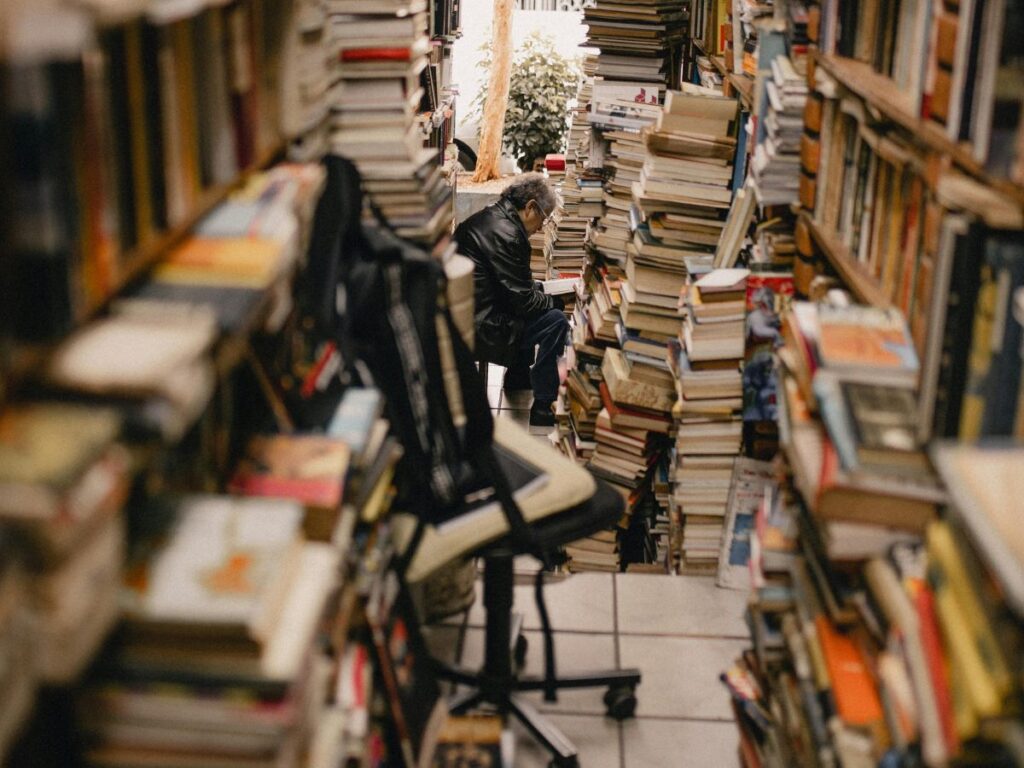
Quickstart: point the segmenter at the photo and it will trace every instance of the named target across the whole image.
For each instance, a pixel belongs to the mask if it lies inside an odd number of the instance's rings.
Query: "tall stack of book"
[[[645,0],[627,5],[606,0],[599,0],[584,10],[584,22],[588,27],[587,45],[601,49],[597,61],[597,77],[607,80],[623,80],[650,84],[656,90],[677,85],[679,71],[679,50],[684,40],[689,3],[667,2],[663,0]]]
[[[590,141],[590,126],[587,120],[587,112],[592,95],[593,77],[584,74],[579,83],[568,139],[568,150],[565,157],[565,174],[561,187],[561,211],[550,254],[549,271],[551,277],[555,278],[582,275],[587,252],[585,246],[590,219],[594,217],[580,210],[583,196],[579,181],[586,162],[586,154]]]
[[[428,65],[427,16],[412,2],[382,9],[368,9],[364,4],[333,2],[331,6],[331,33],[338,65],[331,90],[332,114],[331,150],[352,160],[360,171],[368,195],[399,235],[433,244],[450,225],[452,215],[451,190],[435,161],[438,150],[424,147],[424,137],[416,117],[424,95],[420,75]]]
[[[296,502],[203,495],[151,506],[134,514],[141,528],[134,533],[123,596],[124,618],[116,651],[103,657],[97,680],[83,696],[83,725],[90,738],[89,758],[101,764],[126,760],[143,750],[154,764],[171,765],[216,753],[220,759],[253,760],[270,754],[283,764],[293,764],[303,746],[303,734],[314,726],[320,692],[294,684],[305,674],[324,675],[324,670],[310,670],[311,645],[329,593],[337,577],[339,554],[330,544],[301,541],[302,509]]]
[[[803,131],[803,113],[807,96],[806,77],[797,72],[790,58],[783,54],[772,59],[770,77],[766,75],[764,85],[768,106],[762,139],[757,143],[751,164],[752,177],[759,204],[763,206],[790,204],[797,201],[799,184],[801,139]]]
[[[748,272],[745,268],[712,270],[689,285],[685,294],[685,316],[679,344],[672,345],[670,352],[675,378],[677,399],[673,415],[677,417],[672,518],[674,525],[681,527],[679,571],[690,573],[712,572],[718,566],[725,514],[732,480],[732,465],[742,445],[742,385],[740,367],[744,352],[745,288]]]
[[[558,216],[549,254],[548,268],[549,276],[554,279],[581,276],[586,256],[585,245],[589,223],[589,219],[569,214],[569,205],[566,206],[562,214]],[[565,183],[575,185],[575,179],[570,179]],[[572,207],[577,210],[579,206],[577,201]]]
[[[664,439],[658,435],[668,435],[672,428],[671,411],[675,397],[670,378],[663,376],[657,367],[631,362],[617,347],[609,346],[604,353],[601,368],[601,380],[598,386],[603,406],[597,417],[595,427],[595,448],[587,466],[595,474],[616,486],[627,500],[625,515],[619,523],[621,544],[628,538],[648,540],[653,514],[652,503],[653,485],[657,467],[664,450]],[[633,548],[639,550],[621,563],[648,560],[649,553],[641,546]]]

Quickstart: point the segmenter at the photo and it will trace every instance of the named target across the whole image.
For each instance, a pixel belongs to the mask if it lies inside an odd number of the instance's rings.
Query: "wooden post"
[[[480,182],[498,178],[505,116],[508,100],[511,64],[513,0],[494,0],[494,14],[492,26],[492,59],[486,101],[482,118],[479,151],[473,181]]]

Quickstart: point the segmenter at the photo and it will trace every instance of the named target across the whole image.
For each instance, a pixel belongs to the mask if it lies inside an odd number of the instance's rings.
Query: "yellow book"
[[[998,284],[992,269],[989,265],[984,265],[982,272],[982,278],[976,305],[968,365],[967,386],[963,396],[962,408],[959,429],[959,436],[961,440],[972,441],[980,437],[986,402],[984,390],[979,385],[986,380],[992,360],[992,337],[999,291]]]
[[[950,649],[954,667],[958,667],[974,710],[981,718],[1001,714],[1004,697],[1010,689],[1011,677],[1002,649],[998,644],[994,633],[947,523],[937,522],[929,526],[926,534],[929,559],[929,576],[935,591],[937,611],[945,640]]]

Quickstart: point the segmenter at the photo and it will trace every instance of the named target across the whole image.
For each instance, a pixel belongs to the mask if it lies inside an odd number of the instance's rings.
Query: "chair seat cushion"
[[[597,496],[599,485],[591,474],[555,449],[510,420],[502,417],[495,421],[495,443],[536,467],[543,469],[549,478],[542,486],[515,493],[524,518],[532,526],[550,526],[552,540],[545,534],[542,541],[553,547],[608,527],[622,516],[623,500],[609,487]],[[510,528],[499,503],[494,502],[471,512],[462,519],[448,522],[442,529],[432,525],[426,527],[406,570],[406,578],[411,583],[418,582],[442,565],[458,557],[477,553],[505,537]],[[411,542],[417,521],[408,515],[394,515],[395,539],[400,552]],[[587,505],[592,499],[603,501],[600,511]],[[573,522],[554,520],[568,516],[577,519]],[[614,503],[609,493],[618,498]]]

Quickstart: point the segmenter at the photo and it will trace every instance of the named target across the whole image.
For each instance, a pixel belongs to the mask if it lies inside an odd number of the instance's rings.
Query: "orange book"
[[[155,279],[179,283],[217,284],[254,288],[267,288],[279,274],[284,248],[281,243],[270,239],[256,238],[215,238],[193,237],[174,249],[168,258],[154,270]]]
[[[838,713],[847,726],[872,726],[882,721],[884,717],[879,693],[870,671],[868,660],[860,647],[847,636],[839,632],[823,614],[815,619],[816,628],[825,660]]]

